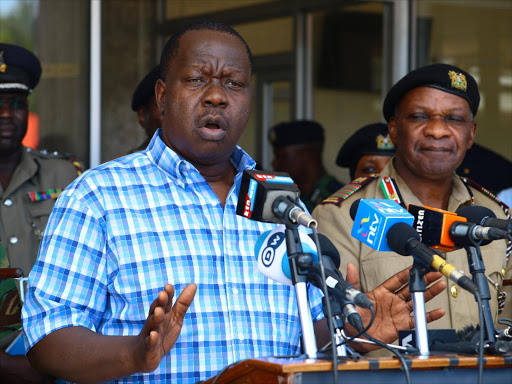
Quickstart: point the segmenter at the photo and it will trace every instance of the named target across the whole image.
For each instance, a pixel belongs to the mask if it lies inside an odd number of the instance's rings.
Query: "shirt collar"
[[[471,197],[466,186],[459,176],[453,173],[452,178],[452,187],[448,207],[448,211],[454,212],[462,205],[471,205]],[[413,193],[407,186],[405,182],[401,177],[394,166],[394,156],[387,164],[380,174],[381,178],[384,176],[389,176],[395,180],[399,189],[405,204],[424,205]]]
[[[164,143],[161,137],[161,129],[158,128],[145,151],[147,155],[162,171],[166,173],[179,184],[183,186],[192,183],[200,181],[204,182],[204,178],[195,167],[191,163],[184,159]],[[237,172],[235,179],[235,184],[241,177],[241,173],[246,169],[254,169],[256,162],[242,149],[237,145],[230,159]]]

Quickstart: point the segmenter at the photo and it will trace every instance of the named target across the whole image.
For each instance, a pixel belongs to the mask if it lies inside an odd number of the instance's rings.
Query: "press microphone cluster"
[[[475,284],[464,273],[448,263],[440,256],[420,241],[420,237],[416,230],[411,226],[415,220],[414,216],[392,200],[368,199],[362,199],[353,203],[350,212],[354,220],[352,231],[352,236],[360,240],[365,244],[378,251],[392,251],[405,256],[411,255],[418,262],[440,272],[455,283],[473,293],[477,290]],[[373,237],[369,238],[373,232]]]
[[[236,214],[250,219],[263,222],[282,223],[288,221],[311,228],[317,224],[315,220],[299,205],[299,196],[300,192],[297,186],[287,173],[281,172],[276,172],[272,173],[263,171],[251,170],[245,170],[242,177]]]
[[[322,259],[325,269],[325,282],[329,291],[340,303],[348,322],[357,329],[361,329],[362,321],[353,304],[357,305],[363,308],[370,308],[374,305],[369,298],[346,281],[339,272],[340,258],[338,251],[328,238],[319,234],[320,247],[322,251]],[[285,241],[284,226],[280,225],[273,230],[265,232],[259,237],[255,247],[255,254],[258,260],[258,270],[267,277],[284,285],[293,285]],[[303,252],[313,255],[313,264],[309,267],[308,276],[308,281],[318,288],[322,288],[322,280],[317,250],[316,246],[312,238],[299,230],[300,239]]]
[[[494,240],[504,239],[509,237],[508,232],[500,228],[484,226],[475,223],[483,222],[488,223],[496,223],[496,216],[490,209],[483,207],[476,206],[462,207],[455,213],[426,206],[409,205],[408,210],[414,217],[414,222],[413,226],[421,237],[421,242],[430,247],[446,251],[452,251],[461,247],[474,245],[476,243],[481,246],[485,246]],[[497,224],[502,225],[507,220],[500,220]]]

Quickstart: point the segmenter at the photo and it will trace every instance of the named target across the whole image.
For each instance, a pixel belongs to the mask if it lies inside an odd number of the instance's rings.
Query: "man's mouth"
[[[223,118],[219,116],[207,116],[200,121],[201,125],[199,129],[199,134],[203,139],[211,141],[215,141],[223,139],[227,134],[226,125]]]

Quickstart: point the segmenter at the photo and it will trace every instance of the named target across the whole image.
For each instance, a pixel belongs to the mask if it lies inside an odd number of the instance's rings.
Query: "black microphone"
[[[328,237],[322,234],[317,234],[322,255],[322,262],[325,269],[326,282],[327,287],[338,291],[346,300],[350,301],[363,308],[370,308],[374,305],[369,298],[345,280],[339,270],[340,262],[340,256],[338,250]],[[319,264],[314,263],[308,274],[308,279],[311,275],[311,279],[321,279],[321,273]],[[309,234],[310,237],[314,240],[313,235]],[[317,282],[321,283],[321,280]]]
[[[512,219],[504,220],[506,219],[498,219],[492,210],[488,208],[479,206],[469,206],[465,207],[462,207],[457,210],[457,214],[460,216],[466,217],[468,221],[487,227],[496,228],[507,232],[512,234]]]
[[[478,289],[471,279],[467,277],[464,273],[448,263],[440,256],[421,242],[419,235],[414,228],[404,223],[397,223],[390,228],[386,236],[389,247],[395,252],[402,255],[407,256],[411,255],[415,260],[428,267],[440,272],[461,287],[474,294]]]

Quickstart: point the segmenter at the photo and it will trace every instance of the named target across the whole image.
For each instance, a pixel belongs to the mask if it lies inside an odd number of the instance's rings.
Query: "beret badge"
[[[458,89],[465,92],[467,91],[467,83],[465,75],[461,73],[458,73],[454,71],[449,71],[448,74],[450,78],[451,82],[451,87]]]
[[[393,150],[396,148],[395,147],[391,140],[389,136],[389,134],[385,136],[379,134],[376,138],[377,149],[380,150]]]
[[[7,66],[3,57],[3,51],[0,51],[0,72],[4,73],[7,69]]]

